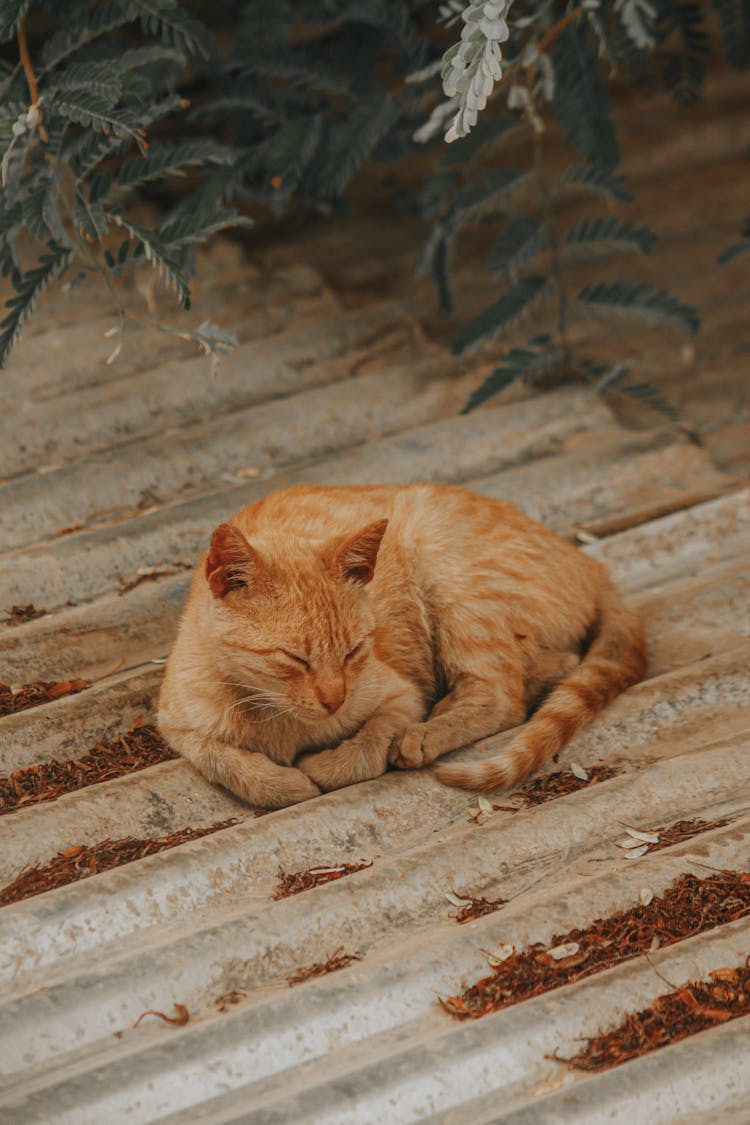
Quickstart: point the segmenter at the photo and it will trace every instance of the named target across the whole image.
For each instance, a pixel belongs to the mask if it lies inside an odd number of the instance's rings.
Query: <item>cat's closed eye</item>
[[[298,655],[283,649],[277,650],[284,656],[302,668],[309,670],[311,666],[306,659]]]

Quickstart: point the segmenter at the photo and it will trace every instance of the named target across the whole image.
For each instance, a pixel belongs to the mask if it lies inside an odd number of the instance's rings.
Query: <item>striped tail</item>
[[[647,666],[646,643],[643,627],[635,612],[626,606],[615,589],[608,584],[604,589],[599,602],[595,637],[585,657],[572,675],[552,691],[541,707],[521,730],[517,739],[502,755],[484,762],[443,764],[437,767],[436,773],[439,780],[449,785],[490,791],[511,785],[538,769],[556,754],[614,698],[643,677]]]

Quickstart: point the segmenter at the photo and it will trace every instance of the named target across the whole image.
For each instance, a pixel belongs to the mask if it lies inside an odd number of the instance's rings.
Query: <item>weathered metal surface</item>
[[[156,508],[126,522],[85,531],[0,559],[0,588],[4,593],[2,605],[29,598],[52,608],[117,589],[123,580],[131,580],[140,566],[168,567],[178,560],[195,557],[203,548],[212,528],[228,514],[264,496],[270,489],[314,481],[321,484],[382,482],[395,483],[413,480],[464,481],[492,473],[525,460],[554,453],[572,437],[610,423],[606,408],[576,388],[465,417],[453,417],[411,428],[405,433],[366,443],[318,462],[273,474],[268,480],[231,484],[191,501]],[[304,463],[313,456],[306,445],[296,449]]]
[[[725,925],[473,1023],[456,1024],[436,1003],[486,971],[485,951],[512,942],[519,949],[636,903],[644,886],[658,894],[683,872],[750,868],[750,491],[740,437],[722,458],[717,435],[699,445],[650,417],[648,429],[626,432],[586,388],[570,387],[457,416],[482,370],[458,371],[442,349],[426,343],[399,302],[346,310],[310,267],[285,266],[268,278],[234,259],[206,285],[206,308],[253,309],[240,333],[243,344],[212,384],[203,365],[165,352],[166,336],[137,340],[127,369],[103,365],[105,323],[79,293],[47,312],[8,378],[0,470],[0,608],[32,602],[48,615],[0,632],[0,681],[91,677],[87,691],[0,721],[1,772],[78,756],[153,716],[154,698],[192,564],[216,522],[271,490],[288,484],[428,480],[461,483],[512,500],[604,561],[645,614],[653,659],[649,679],[616,700],[549,768],[611,765],[616,776],[538,807],[475,821],[468,811],[477,797],[439,785],[431,772],[397,773],[261,818],[177,760],[0,816],[0,886],[61,851],[128,835],[145,837],[237,818],[231,828],[0,909],[0,1122],[99,1125],[103,1121],[278,1122],[552,1122],[740,1120],[750,1094],[746,1019],[734,1022],[598,1076],[582,1076],[555,1059],[665,990],[721,965],[741,965],[750,950],[748,922]],[[626,823],[649,829],[684,818],[724,816],[731,823],[630,863],[614,844]],[[298,896],[274,901],[278,871],[364,860],[373,866]],[[285,980],[295,969],[328,958],[339,946],[362,957],[345,970],[289,989]],[[446,892],[507,898],[502,910],[457,927]],[[732,279],[707,330],[710,342],[740,319]],[[185,1027],[137,1018],[150,1007],[169,1014],[182,1003],[191,1017]],[[459,752],[467,759],[501,751],[514,736],[511,731]],[[668,250],[672,269],[691,259],[684,232]],[[664,368],[680,374],[681,354],[664,344]],[[215,1001],[232,988],[243,994],[223,1011]],[[699,359],[698,384],[721,371]],[[98,341],[103,345],[89,363],[73,359]],[[120,592],[151,568],[168,572]],[[717,154],[729,145],[726,129],[709,145]],[[683,204],[674,230],[687,230]],[[684,294],[704,284],[693,274]]]

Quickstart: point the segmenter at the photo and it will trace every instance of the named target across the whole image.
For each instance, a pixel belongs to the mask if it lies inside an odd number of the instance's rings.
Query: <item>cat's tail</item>
[[[616,590],[607,581],[599,601],[594,638],[585,657],[570,677],[554,689],[539,709],[521,730],[517,739],[502,755],[484,762],[442,764],[436,770],[439,780],[450,785],[489,791],[509,786],[540,767],[557,753],[614,698],[643,677],[647,663],[645,634],[638,615],[625,604]]]

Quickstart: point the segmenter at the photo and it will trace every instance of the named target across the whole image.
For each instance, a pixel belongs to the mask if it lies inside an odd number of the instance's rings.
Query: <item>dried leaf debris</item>
[[[577,773],[570,770],[561,770],[539,776],[520,789],[509,794],[509,799],[519,801],[516,806],[494,805],[494,809],[512,812],[539,805],[562,796],[575,792],[592,784],[607,780],[615,776],[617,771],[610,767],[591,767],[584,771],[579,765]],[[586,772],[586,778],[581,777]]]
[[[13,626],[30,621],[45,615],[47,611],[43,609],[37,609],[32,602],[24,605],[13,605],[3,620],[3,624],[7,626]]]
[[[201,829],[186,828],[160,836],[143,839],[132,837],[127,837],[117,840],[106,839],[94,845],[75,845],[63,850],[49,863],[28,869],[20,874],[15,880],[0,891],[0,906],[5,906],[108,870],[216,832],[237,823],[237,818],[230,818]]]
[[[372,866],[372,861],[363,861],[357,864],[346,863],[334,865],[328,864],[314,867],[295,872],[288,873],[279,867],[279,881],[274,891],[273,898],[279,900],[315,887],[341,878]]]
[[[354,962],[362,959],[360,953],[348,954],[343,952],[343,947],[339,947],[325,962],[320,962],[300,969],[286,980],[290,987],[315,977],[344,969]]]
[[[750,965],[738,968],[720,968],[710,972],[708,980],[692,981],[674,991],[661,996],[649,1007],[627,1016],[621,1024],[609,1031],[591,1038],[583,1049],[571,1058],[562,1060],[579,1069],[590,1071],[601,1071],[646,1054],[721,1023],[750,1014]]]
[[[476,897],[459,895],[454,892],[446,896],[451,903],[458,908],[458,912],[452,916],[457,923],[464,924],[475,920],[487,914],[495,912],[507,903],[507,899],[490,900],[484,897]]]
[[[113,779],[174,758],[175,756],[155,729],[136,720],[129,731],[113,740],[98,743],[84,757],[68,760],[54,760],[25,767],[0,780],[0,815],[27,804],[52,800],[89,785]]]
[[[698,818],[685,819],[651,831],[646,831],[629,826],[625,827],[626,836],[617,841],[617,846],[625,851],[624,859],[635,860],[646,854],[684,842],[696,835],[722,827],[730,823],[732,818],[719,818],[709,821]]]
[[[731,818],[719,818],[708,821],[698,818],[681,820],[670,825],[656,830],[659,839],[657,844],[651,846],[650,851],[654,851],[681,843],[699,834],[726,826],[731,822]]]
[[[538,944],[515,954],[493,967],[493,971],[460,994],[440,1000],[442,1007],[457,1019],[477,1018],[598,972],[652,950],[655,941],[663,947],[750,914],[750,873],[722,871],[703,879],[690,874],[681,875],[663,894],[629,909],[595,921],[589,926],[554,936],[548,946]],[[564,948],[565,956],[557,956]]]
[[[183,1004],[174,1002],[175,1016],[170,1016],[158,1010],[150,1009],[143,1012],[134,1023],[133,1028],[138,1027],[143,1019],[148,1016],[154,1016],[169,1024],[176,1026],[184,1026],[190,1021],[190,1015],[187,1007]]]
[[[80,679],[55,682],[35,681],[25,685],[15,686],[0,683],[0,717],[12,714],[56,700],[65,696],[80,692],[90,686],[89,681]]]

